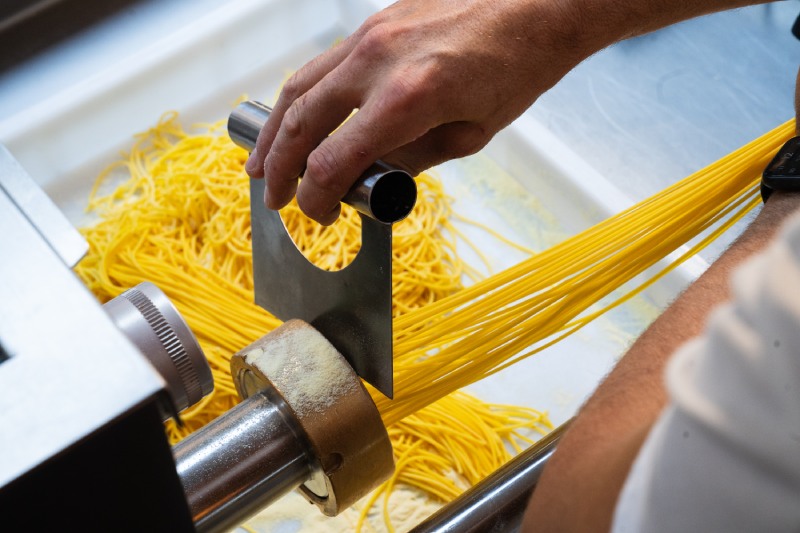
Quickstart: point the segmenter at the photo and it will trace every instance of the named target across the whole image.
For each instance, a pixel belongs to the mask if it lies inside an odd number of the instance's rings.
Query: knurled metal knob
[[[150,282],[143,282],[104,304],[104,308],[118,327],[126,336],[147,358],[166,381],[168,391],[177,413],[193,405],[213,390],[213,379],[210,367],[198,342],[188,326],[170,300],[160,289]]]

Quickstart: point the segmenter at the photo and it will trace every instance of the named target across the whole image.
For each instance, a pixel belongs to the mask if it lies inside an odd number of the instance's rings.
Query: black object
[[[793,35],[798,39],[800,39],[800,16],[799,14],[793,25],[791,30]]]
[[[762,174],[761,191],[763,201],[766,202],[773,191],[800,191],[800,136],[791,139],[784,144]]]
[[[51,47],[56,45],[106,19],[122,12],[141,0],[1,0],[0,8],[0,73],[28,60]]]
[[[1,530],[11,532],[49,532],[66,531],[132,533],[189,533],[195,530],[163,426],[157,399],[153,397],[136,410],[128,413],[52,458],[9,485],[0,488]]]

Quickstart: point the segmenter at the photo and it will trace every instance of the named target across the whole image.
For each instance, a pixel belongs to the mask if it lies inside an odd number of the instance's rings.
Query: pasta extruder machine
[[[352,355],[350,365],[319,331],[332,331],[293,319],[233,357],[232,372],[242,403],[170,449],[162,422],[202,399],[213,387],[211,372],[196,340],[172,304],[157,287],[144,282],[101,307],[70,269],[87,251],[85,242],[5,148],[0,147],[0,428],[0,500],[4,528],[65,529],[132,531],[225,531],[295,488],[325,513],[333,516],[390,476],[393,468],[391,445],[376,408],[353,369],[363,364],[370,351]],[[419,527],[417,531],[459,531],[510,530],[518,523],[528,495],[557,439],[558,432]],[[253,142],[264,117],[250,104],[231,115],[232,136],[241,143]],[[372,180],[353,201],[364,212],[375,214],[371,202],[379,180]]]
[[[277,458],[270,464],[246,461],[247,453],[226,464],[234,440],[257,439],[257,433],[233,429],[280,418],[280,408],[258,417],[258,409],[223,418],[232,423],[182,457],[220,458],[219,470],[188,470],[164,437],[162,418],[177,409],[167,393],[170,377],[160,375],[140,355],[146,350],[129,337],[158,338],[131,300],[116,302],[133,317],[142,316],[128,333],[97,303],[68,269],[85,252],[85,243],[4,150],[0,152],[0,530],[210,530],[222,523],[226,513],[242,516],[260,496],[265,504],[286,479],[298,484],[294,468],[306,459],[283,466],[293,456],[292,434],[272,448]],[[735,116],[742,98],[763,102],[791,101],[795,72],[777,67],[796,53],[796,44],[787,30],[797,11],[792,3],[777,3],[717,15],[620,44],[592,57],[546,95],[518,126],[498,135],[499,143],[486,148],[489,156],[557,211],[570,233],[613,213],[705,163],[710,153],[726,153],[785,117],[780,106],[761,106],[736,127],[718,117]],[[85,171],[87,161],[119,150],[122,140],[149,124],[148,111],[176,109],[193,121],[215,120],[246,86],[253,94],[272,95],[286,68],[299,66],[309,48],[318,54],[336,38],[349,34],[383,1],[246,0],[182,2],[199,10],[215,8],[202,18],[188,20],[172,1],[138,2],[159,8],[137,19],[137,10],[125,11],[122,20],[135,20],[149,32],[140,40],[126,40],[131,27],[117,25],[89,39],[77,50],[109,58],[98,76],[79,88],[82,76],[91,71],[72,48],[0,82],[0,137],[66,211],[72,197],[58,197],[77,183],[67,179],[54,185],[47,178]],[[418,531],[510,531],[555,437],[527,453],[419,527]],[[82,13],[93,15],[137,0],[14,0],[0,4],[0,37],[5,45],[0,67],[63,37],[63,24]],[[526,379],[550,387],[541,395],[582,398],[586,389],[556,386],[564,367],[549,367],[546,380]],[[754,55],[761,75],[728,68],[732,58]],[[140,291],[167,320],[169,308],[146,287]],[[519,400],[557,412],[564,406],[525,396]],[[708,90],[683,98],[681,79]],[[48,15],[19,28],[8,25],[38,11]],[[603,178],[612,175],[628,194],[618,196]],[[665,289],[669,300],[697,270]],[[592,356],[574,364],[588,367],[598,359],[598,343],[592,343]],[[254,394],[249,405],[269,405],[270,395]],[[635,136],[647,149],[616,151],[614,147],[628,147]],[[198,495],[183,487],[187,471],[199,474],[191,483]],[[194,513],[192,502],[213,503],[204,515]],[[637,157],[648,164],[650,180],[642,180]],[[620,72],[629,83],[630,92],[619,92]],[[562,139],[562,144],[536,122],[537,117]],[[79,67],[74,77],[64,75],[67,65]],[[670,143],[668,134],[690,141]],[[233,491],[254,488],[238,499]],[[38,7],[59,7],[49,14]]]

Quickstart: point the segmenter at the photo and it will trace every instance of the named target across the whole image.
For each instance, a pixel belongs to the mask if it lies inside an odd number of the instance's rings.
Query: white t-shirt
[[[612,531],[617,533],[684,532],[800,532],[800,217],[795,217],[784,227],[775,243],[740,267],[733,278],[733,301],[713,312],[705,333],[679,350],[667,367],[666,380],[670,401],[650,433],[633,466],[617,504]]]

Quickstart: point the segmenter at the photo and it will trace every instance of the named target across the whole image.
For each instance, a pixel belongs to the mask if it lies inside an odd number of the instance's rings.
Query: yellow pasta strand
[[[553,344],[579,329],[604,312],[626,301],[709,244],[713,239],[759,204],[758,183],[761,171],[781,145],[793,135],[795,123],[791,120],[718,161],[615,216],[502,272],[437,302],[395,320],[395,396],[393,400],[373,394],[385,423],[390,425],[452,392],[486,377]],[[704,232],[710,232],[679,259],[652,277],[594,312],[591,307],[677,249]]]
[[[456,392],[391,426],[389,430],[397,460],[394,475],[371,495],[370,499],[362,509],[357,526],[359,530],[375,502],[382,497],[384,518],[389,530],[393,530],[388,512],[388,503],[393,487],[399,483],[415,486],[443,502],[450,502],[465,490],[502,466],[513,456],[508,450],[508,445],[517,453],[534,441],[526,431],[532,429],[544,436],[553,426],[543,413],[524,407],[487,404],[468,394]],[[533,419],[539,422],[532,426]]]

